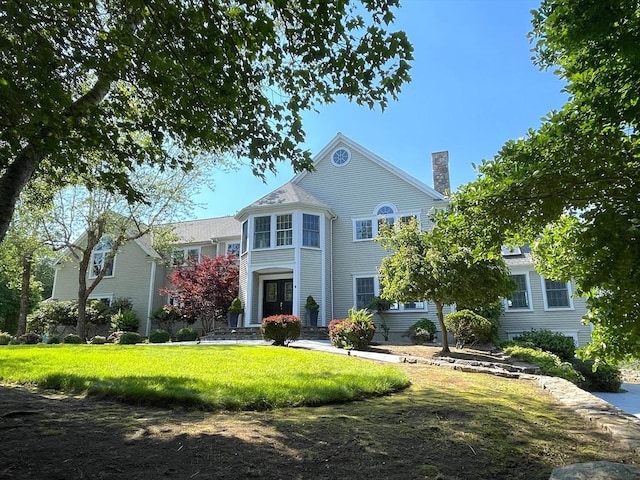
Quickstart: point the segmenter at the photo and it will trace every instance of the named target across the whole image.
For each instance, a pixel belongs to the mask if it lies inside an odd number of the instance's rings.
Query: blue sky
[[[526,35],[531,29],[531,10],[539,7],[539,1],[527,0],[401,0],[402,6],[396,13],[395,29],[404,29],[415,48],[411,82],[404,87],[398,101],[391,103],[385,111],[373,110],[340,100],[305,116],[303,125],[307,135],[304,146],[316,155],[339,131],[410,174],[431,185],[431,152],[449,150],[452,189],[477,177],[472,165],[493,157],[507,140],[524,136],[529,128],[537,128],[542,117],[552,110],[560,108],[566,99],[562,81],[549,71],[540,71],[531,61],[531,46]],[[292,178],[293,170],[284,162],[279,165],[278,175],[268,175],[266,184],[253,176],[248,168],[230,172],[212,171],[214,190],[203,191],[196,200],[204,205],[194,210],[194,218],[206,218],[233,214]]]

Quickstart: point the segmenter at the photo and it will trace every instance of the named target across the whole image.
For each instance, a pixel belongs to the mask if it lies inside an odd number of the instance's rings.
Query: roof
[[[220,217],[173,223],[174,232],[179,238],[178,243],[195,243],[208,242],[212,240],[227,238],[240,237],[241,227],[241,223],[232,216]]]
[[[280,187],[259,199],[243,209],[237,214],[235,218],[242,218],[247,210],[251,210],[277,207],[281,205],[286,205],[287,207],[296,206],[302,206],[315,208],[319,208],[330,211],[330,207],[305,190],[301,187],[291,182],[288,182]]]

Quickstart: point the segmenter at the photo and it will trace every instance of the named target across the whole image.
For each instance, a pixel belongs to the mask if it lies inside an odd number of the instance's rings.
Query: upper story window
[[[226,253],[232,255],[239,256],[240,252],[240,243],[234,243],[236,242],[232,243],[228,243],[226,247]]]
[[[338,148],[333,152],[332,157],[332,163],[336,166],[344,166],[350,161],[351,157],[351,153],[348,149],[344,148]]]
[[[306,247],[320,247],[320,217],[317,215],[303,214],[302,241],[302,245]]]
[[[105,236],[99,241],[93,249],[90,261],[90,270],[89,274],[90,278],[96,278],[104,269],[104,276],[109,277],[114,275],[114,257],[111,253],[113,248],[113,242],[109,237]]]
[[[177,248],[173,250],[172,257],[172,264],[175,266],[192,264],[199,263],[200,259],[200,247],[187,247],[183,248]]]
[[[289,246],[293,244],[293,233],[292,214],[286,214],[284,215],[276,215],[276,246]]]
[[[514,256],[521,255],[521,251],[520,247],[512,247],[502,246],[501,249],[501,255],[504,256]]]
[[[373,221],[370,219],[365,219],[361,220],[354,220],[354,240],[367,240],[373,238]]]
[[[247,252],[248,246],[248,221],[244,221],[242,224],[241,239],[241,253],[243,254]]]
[[[545,309],[573,309],[571,298],[570,284],[568,283],[546,279],[542,278],[545,305]]]
[[[516,289],[512,293],[511,297],[507,302],[507,311],[532,310],[531,297],[531,292],[528,274],[514,274],[510,276],[516,285]]]
[[[263,216],[261,217],[256,217],[254,220],[254,248],[259,249],[266,248],[270,248],[271,244],[270,238],[271,236],[271,216]]]
[[[392,203],[384,203],[377,206],[373,212],[374,218],[353,219],[353,241],[370,240],[376,237],[384,224],[391,225],[398,221],[408,222],[413,218],[418,218],[418,214],[398,214],[397,208]]]

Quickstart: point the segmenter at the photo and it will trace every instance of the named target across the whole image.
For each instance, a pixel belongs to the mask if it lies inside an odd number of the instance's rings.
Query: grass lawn
[[[0,382],[29,385],[66,392],[85,393],[136,404],[159,405],[179,405],[208,409],[259,410],[285,406],[318,405],[352,400],[397,391],[410,385],[407,375],[398,368],[361,361],[352,358],[288,348],[247,346],[143,346],[99,345],[39,345],[35,346],[8,346],[0,348]]]

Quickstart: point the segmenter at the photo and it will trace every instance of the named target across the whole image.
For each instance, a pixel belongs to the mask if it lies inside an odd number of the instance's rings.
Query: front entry
[[[292,314],[293,310],[293,280],[289,279],[278,279],[276,280],[264,280],[263,311],[263,317],[279,314]]]

